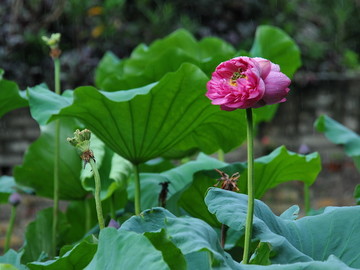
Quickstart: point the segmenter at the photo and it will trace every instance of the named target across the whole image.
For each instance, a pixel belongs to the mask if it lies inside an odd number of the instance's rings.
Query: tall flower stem
[[[253,125],[252,108],[246,109],[247,127],[247,152],[248,174],[247,184],[248,196],[248,205],[246,221],[245,234],[245,238],[243,258],[243,264],[249,264],[250,249],[252,230],[253,223],[254,201],[254,178],[253,174],[254,170],[254,164],[253,141]]]
[[[11,214],[8,227],[7,229],[4,248],[4,253],[6,253],[9,249],[11,241],[11,238],[14,226],[16,215],[16,210],[17,206],[12,206],[11,210]]]
[[[307,215],[310,211],[311,206],[310,201],[310,188],[308,184],[304,183],[304,200],[305,212]]]
[[[95,195],[94,193],[96,208],[97,214],[100,230],[104,228],[105,226],[102,209],[101,201],[100,197],[101,185],[100,176],[96,165],[94,159],[90,159],[89,162],[91,166],[91,168],[94,174],[95,186]]]
[[[140,183],[139,168],[137,164],[134,164],[134,175],[135,193],[134,199],[135,201],[135,214],[138,215],[140,214],[141,210],[141,192]]]
[[[52,255],[55,256],[56,254],[57,239],[58,223],[59,199],[59,173],[60,151],[60,124],[59,120],[56,120],[55,125],[55,131],[54,154],[54,176],[53,180],[54,184],[53,197],[53,213],[52,236]],[[54,75],[55,93],[60,95],[60,62],[59,58],[53,58],[54,62]]]
[[[225,157],[224,152],[222,149],[219,149],[217,153],[218,155],[218,160],[224,162],[225,161]]]

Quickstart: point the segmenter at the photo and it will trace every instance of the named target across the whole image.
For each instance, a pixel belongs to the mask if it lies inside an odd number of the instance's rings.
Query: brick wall
[[[0,173],[1,175],[5,174],[8,175],[12,173],[12,168],[16,165],[22,164],[22,159],[25,152],[30,143],[37,139],[40,134],[39,128],[37,123],[31,116],[28,108],[21,108],[10,112],[4,115],[0,120]]]

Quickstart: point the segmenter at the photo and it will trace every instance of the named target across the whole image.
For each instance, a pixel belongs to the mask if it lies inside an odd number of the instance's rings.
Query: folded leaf
[[[169,181],[169,185],[168,187],[169,191],[167,195],[168,206],[173,212],[177,212],[177,201],[180,195],[192,181],[195,173],[201,170],[206,170],[224,166],[224,163],[201,153],[196,160],[188,162],[182,165],[159,174],[153,173],[140,173],[141,187],[141,205],[143,210],[153,207],[158,206],[158,199],[161,189],[160,183]],[[134,184],[132,181],[128,189],[130,199],[134,197]],[[194,202],[192,199],[190,203]]]
[[[166,270],[170,269],[166,263],[160,251],[155,248],[147,237],[134,232],[122,231],[118,231],[113,228],[106,228],[100,231],[98,249],[93,259],[85,269],[86,270],[111,269],[149,269]]]
[[[301,218],[296,220],[286,219],[277,216],[273,214],[268,206],[259,200],[256,200],[254,209],[253,238],[270,244],[275,255],[271,258],[272,263],[280,263],[282,264],[300,262],[319,261],[325,261],[330,255],[334,255],[351,267],[360,268],[360,256],[358,251],[358,247],[360,243],[360,232],[357,228],[360,221],[360,206],[344,207],[330,207],[326,208],[323,214]],[[206,196],[205,200],[210,212],[216,215],[219,221],[234,229],[238,230],[245,226],[245,222],[247,209],[247,195],[236,193],[215,188],[211,188]]]
[[[38,260],[41,256],[46,257],[51,255],[53,246],[52,239],[52,230],[53,208],[48,208],[42,210],[38,212],[35,220],[29,224],[26,230],[25,237],[26,239],[24,249],[24,254],[21,259],[23,263],[26,263]],[[63,240],[69,228],[69,224],[67,223],[65,215],[61,211],[58,214],[58,227],[59,229],[57,233],[57,246],[59,247],[65,244]]]
[[[27,90],[31,115],[37,121],[39,125],[45,125],[48,121],[51,116],[57,113],[62,108],[70,105],[72,101],[72,95],[73,91],[68,90],[61,95],[59,95],[50,90],[45,84],[41,84],[34,87],[31,87]]]
[[[118,154],[135,164],[141,163],[163,155],[175,147],[181,146],[181,150],[196,148],[207,153],[212,153],[221,148],[227,151],[239,145],[243,140],[245,136],[243,113],[239,110],[225,114],[216,107],[211,105],[204,95],[206,91],[205,86],[208,79],[200,69],[190,64],[184,64],[176,72],[165,75],[157,84],[153,84],[140,88],[126,91],[110,92],[101,92],[91,87],[82,87],[75,90],[74,95],[74,101],[72,105],[61,110],[59,116],[74,117],[79,119],[111,149]],[[183,140],[191,144],[180,144]]]
[[[268,155],[255,159],[254,166],[255,188],[255,197],[260,198],[270,189],[282,183],[296,180],[301,181],[310,185],[315,181],[321,169],[321,162],[318,153],[314,153],[307,155],[296,154],[287,150],[284,146],[276,149]],[[179,204],[184,210],[193,216],[204,220],[215,227],[218,223],[214,221],[213,216],[206,211],[206,206],[204,202],[204,198],[208,188],[216,184],[220,177],[219,173],[214,170],[204,170],[198,172],[195,176],[193,181],[189,187],[182,193]],[[241,193],[247,193],[247,162],[235,163],[216,167],[230,176],[238,171],[241,175],[237,183]]]
[[[198,269],[238,269],[236,261],[235,263],[228,254],[224,252],[220,245],[216,232],[207,224],[201,220],[190,217],[182,217],[178,218],[163,208],[153,208],[142,213],[141,216],[135,216],[131,218],[123,224],[119,231],[127,231],[135,232],[141,235],[148,237],[154,234],[165,234],[170,241],[184,254],[189,268],[194,269],[193,261],[198,263],[199,259],[202,263]]]
[[[59,258],[43,262],[34,262],[27,264],[30,270],[53,270],[64,269],[81,270],[85,268],[89,263],[92,259],[97,249],[97,244],[92,240],[92,236],[90,236],[74,246],[74,247]]]
[[[280,65],[281,71],[285,74],[291,78],[296,70],[301,66],[300,49],[291,37],[287,35],[284,31],[276,27],[267,25],[262,25],[257,28],[255,35],[255,39],[252,47],[250,51],[250,57],[261,57],[269,60],[276,64]]]
[[[55,143],[54,133],[55,125],[52,123],[42,127],[42,134],[35,142],[30,145],[24,157],[23,164],[15,167],[14,172],[14,177],[17,183],[24,186],[30,187],[35,190],[36,195],[53,198],[54,156],[54,141]],[[82,165],[80,157],[74,148],[67,142],[66,138],[72,135],[74,131],[78,126],[74,120],[68,119],[60,119],[60,149],[59,178],[60,184],[59,195],[60,199],[71,200],[83,199],[87,193],[82,186],[79,178]]]
[[[9,249],[4,255],[0,256],[0,269],[9,270],[25,270],[27,269],[25,265],[21,264],[21,262],[20,261],[23,254],[23,251],[19,252],[13,251],[15,250]]]
[[[0,118],[6,113],[15,109],[28,106],[28,101],[27,101],[24,93],[19,90],[18,85],[14,82],[2,79],[2,76],[0,76]],[[0,69],[0,70],[1,75],[4,71]]]
[[[340,144],[344,145],[345,153],[353,159],[356,166],[360,172],[360,136],[354,132],[336,121],[325,115],[322,115],[316,120],[315,125],[316,129],[320,132],[323,132],[328,139],[332,142],[336,144]]]

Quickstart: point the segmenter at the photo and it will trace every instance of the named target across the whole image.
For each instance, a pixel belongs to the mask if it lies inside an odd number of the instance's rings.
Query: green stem
[[[304,199],[305,213],[307,214],[309,213],[311,208],[310,199],[310,188],[308,184],[304,183]]]
[[[253,129],[252,108],[246,109],[247,123],[247,152],[248,174],[248,181],[247,185],[248,193],[248,205],[246,221],[245,234],[244,252],[243,257],[243,264],[248,264],[249,262],[250,248],[252,232],[253,221],[254,203],[254,179],[253,175],[254,167],[253,141]]]
[[[219,149],[217,153],[218,155],[218,160],[224,162],[225,161],[224,152],[222,149]]]
[[[11,241],[11,238],[14,226],[16,215],[16,210],[17,206],[12,206],[11,210],[11,214],[8,227],[7,229],[5,241],[4,252],[5,254],[9,249]]]
[[[58,224],[59,198],[59,173],[60,151],[60,124],[59,120],[56,120],[55,125],[55,134],[54,157],[54,176],[53,183],[54,181],[53,200],[53,214],[52,235],[52,256],[56,255],[57,238]],[[54,60],[54,75],[55,93],[60,95],[60,61],[58,58]]]
[[[135,203],[135,214],[138,215],[140,214],[141,210],[141,192],[140,183],[139,170],[138,165],[134,165],[134,174],[135,192],[135,199],[134,197]]]
[[[55,93],[60,95],[61,94],[60,91],[60,62],[59,58],[55,58],[57,59],[54,59],[54,74],[55,80],[54,78],[55,82],[54,82],[55,84]]]
[[[91,157],[89,162],[91,166],[91,168],[94,174],[95,184],[95,195],[94,193],[96,208],[97,214],[100,230],[104,228],[105,226],[102,209],[101,201],[100,197],[101,185],[100,176],[96,165],[94,160]]]

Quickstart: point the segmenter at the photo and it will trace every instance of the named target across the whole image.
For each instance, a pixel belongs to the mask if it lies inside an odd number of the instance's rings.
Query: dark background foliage
[[[59,31],[62,35],[61,47],[63,52],[62,59],[62,76],[63,88],[73,88],[80,85],[93,84],[93,74],[95,66],[108,49],[120,57],[127,57],[135,46],[142,42],[148,44],[155,39],[163,37],[180,27],[186,28],[198,38],[209,36],[216,36],[224,39],[239,49],[249,49],[257,26],[261,24],[268,24],[280,27],[296,40],[303,54],[303,71],[312,72],[342,72],[359,68],[358,55],[360,49],[359,42],[360,0],[267,0],[221,0],[175,0],[171,1],[159,0],[33,0],[3,0],[0,9],[0,67],[6,71],[6,78],[17,82],[23,88],[45,81],[51,85],[52,78],[52,62],[47,55],[48,51],[41,40],[41,36]]]

